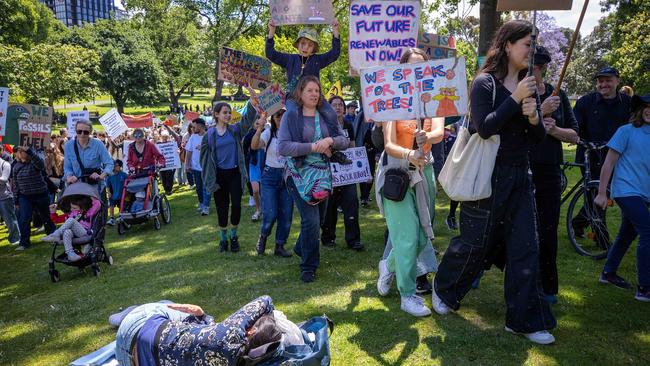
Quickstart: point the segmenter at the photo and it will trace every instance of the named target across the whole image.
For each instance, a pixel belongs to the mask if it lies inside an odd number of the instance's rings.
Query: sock
[[[237,237],[237,227],[234,227],[230,229],[230,237],[233,238]]]
[[[222,229],[220,230],[221,234],[221,240],[223,241],[227,241],[228,239],[227,235],[227,231],[226,229]]]

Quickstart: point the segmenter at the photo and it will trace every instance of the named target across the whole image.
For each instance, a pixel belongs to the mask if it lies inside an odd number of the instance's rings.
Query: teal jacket
[[[217,164],[215,159],[216,155],[216,127],[211,127],[203,137],[200,152],[200,162],[202,169],[202,177],[204,188],[211,194],[217,191],[220,187],[216,178]],[[248,101],[243,108],[239,110],[242,116],[241,121],[235,124],[229,125],[226,132],[232,135],[237,146],[238,156],[238,166],[241,177],[242,190],[245,191],[248,178],[244,152],[242,146],[242,139],[253,124],[257,117],[257,113],[254,107]]]

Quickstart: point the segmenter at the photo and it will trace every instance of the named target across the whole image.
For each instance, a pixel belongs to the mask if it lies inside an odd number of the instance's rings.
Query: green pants
[[[393,249],[387,258],[389,271],[396,273],[397,286],[402,298],[416,294],[416,263],[418,255],[426,246],[431,244],[420,224],[416,202],[414,188],[409,188],[404,199],[398,202],[383,198],[384,213]],[[435,199],[436,189],[432,166],[428,164],[423,171],[425,177],[430,199],[430,212],[432,221],[435,210]]]

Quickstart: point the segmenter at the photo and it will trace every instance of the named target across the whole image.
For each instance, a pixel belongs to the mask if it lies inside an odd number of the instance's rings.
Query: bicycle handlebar
[[[588,150],[600,150],[608,146],[606,142],[591,142],[583,140],[581,140],[577,142],[579,143],[577,144]]]

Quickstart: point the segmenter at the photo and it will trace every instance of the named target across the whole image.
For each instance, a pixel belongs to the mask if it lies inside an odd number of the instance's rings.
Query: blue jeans
[[[326,200],[321,202],[317,205],[311,205],[302,199],[294,183],[292,178],[287,178],[287,188],[297,207],[301,217],[301,227],[299,236],[293,251],[301,257],[300,267],[301,271],[316,271],[319,265],[320,259],[320,250],[319,239],[321,219],[325,216],[325,212],[327,204]]]
[[[49,234],[53,232],[56,228],[50,218],[49,205],[49,193],[41,193],[43,194],[29,195],[18,194],[19,210],[19,216],[18,220],[20,233],[20,245],[24,247],[28,247],[31,245],[30,238],[30,225],[34,209],[38,212],[43,221],[46,233]]]
[[[191,171],[185,171],[186,177],[187,179],[187,183],[192,186],[196,185],[195,184],[194,180],[194,176],[193,171],[189,170]]]
[[[197,170],[192,170],[192,174],[194,178],[195,186],[200,207],[209,208],[210,204],[210,195],[207,190],[204,189],[202,178],[202,172]]]
[[[10,198],[0,201],[0,215],[3,219],[8,229],[8,240],[10,243],[14,243],[20,240],[20,233],[17,218],[15,212],[14,202],[12,198]]]
[[[116,336],[116,343],[115,356],[120,365],[132,365],[131,359],[138,356],[130,354],[130,347],[133,339],[148,319],[155,315],[161,315],[167,318],[171,321],[181,321],[187,318],[189,314],[168,308],[166,304],[160,303],[149,303],[137,307],[130,312],[121,322]]]
[[[637,246],[637,268],[638,282],[641,287],[648,288],[650,285],[650,219],[649,202],[645,202],[640,196],[632,196],[630,197],[620,197],[615,199],[622,212],[622,219],[618,234],[613,245],[609,250],[606,262],[603,270],[609,273],[616,272],[626,252],[633,241],[639,234],[639,240]]]
[[[277,225],[275,239],[275,244],[285,244],[289,234],[292,221],[293,207],[293,200],[290,196],[283,178],[284,168],[274,168],[266,166],[262,172],[261,183],[262,216],[261,235],[267,238],[270,234],[274,224],[277,220]]]

